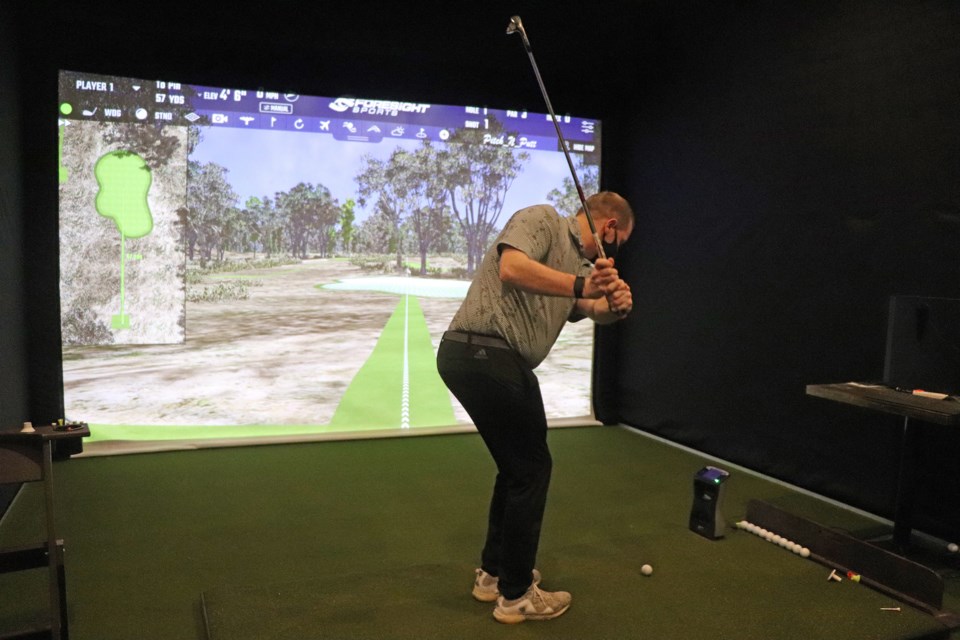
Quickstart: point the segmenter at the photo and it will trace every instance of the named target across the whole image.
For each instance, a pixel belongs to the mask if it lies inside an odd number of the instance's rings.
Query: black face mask
[[[615,258],[618,252],[619,246],[616,242],[607,242],[601,238],[601,246],[603,250],[603,254],[606,258],[613,259]],[[593,264],[600,256],[599,254],[590,260]]]
[[[617,243],[615,238],[614,242],[608,242],[602,239],[601,238],[601,242],[604,254],[607,258],[614,259],[617,255],[619,248],[619,244]]]

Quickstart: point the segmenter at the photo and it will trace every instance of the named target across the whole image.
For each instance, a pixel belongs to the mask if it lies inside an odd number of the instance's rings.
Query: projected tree
[[[547,195],[547,199],[562,215],[575,215],[582,206],[580,199],[572,178],[564,177],[562,189],[554,188]],[[576,156],[575,168],[582,187],[587,196],[599,192],[599,165],[585,163],[582,156]]]
[[[188,258],[192,260],[197,253],[202,268],[213,259],[214,251],[222,246],[226,221],[229,220],[238,198],[226,178],[227,169],[214,163],[201,164],[191,161],[188,165],[187,213],[184,229]]]
[[[368,155],[363,158],[363,169],[356,179],[359,195],[358,202],[362,207],[369,201],[375,201],[375,215],[384,230],[388,246],[396,251],[396,267],[399,272],[403,267],[403,248],[401,226],[405,209],[405,200],[409,186],[408,166],[404,164],[401,155],[407,153],[398,148],[386,162]]]
[[[424,142],[423,146],[412,153],[406,153],[397,159],[404,165],[409,179],[409,189],[407,195],[409,211],[407,222],[412,229],[420,259],[420,275],[427,275],[427,255],[446,228],[445,219],[449,215],[446,205],[446,193],[439,175],[441,168],[440,160],[437,150],[428,142]]]
[[[525,152],[517,152],[508,142],[512,135],[494,118],[489,118],[487,129],[458,129],[449,139],[445,150],[440,152],[438,160],[438,175],[448,195],[454,218],[462,230],[467,246],[467,274],[471,277],[485,252],[502,211],[506,193],[530,156]]]
[[[458,130],[441,149],[426,141],[414,152],[397,148],[386,161],[366,155],[363,170],[356,178],[361,206],[372,200],[376,213],[369,219],[367,239],[386,238],[391,251],[395,251],[397,270],[403,267],[403,227],[405,223],[412,230],[420,260],[420,273],[425,275],[427,254],[444,244],[443,236],[450,233],[449,219],[455,220],[465,240],[469,275],[473,274],[496,228],[506,193],[530,156],[525,152],[517,152],[510,145],[491,141],[504,140],[510,135],[495,119],[490,119],[490,128],[485,130]]]
[[[341,212],[329,189],[324,186],[307,183],[300,183],[286,192],[276,194],[276,206],[284,221],[284,225],[287,248],[291,255],[305,259],[310,248],[317,248],[322,256],[326,256],[330,249],[330,231],[335,227]]]
[[[419,254],[420,264],[419,273],[425,276],[427,272],[427,255],[435,246],[440,237],[450,226],[445,222],[449,215],[446,200],[446,193],[440,172],[442,168],[437,150],[426,140],[422,146],[413,152],[397,150],[391,157],[388,171],[403,197],[404,207],[407,213],[405,222],[412,232],[412,238]]]
[[[262,198],[253,197],[249,198],[245,205],[244,212],[251,230],[251,236],[254,241],[254,247],[259,246],[269,257],[281,250],[282,240],[282,227],[278,213],[274,208],[273,200],[266,196]]]
[[[99,187],[95,202],[96,211],[101,215],[113,219],[121,235],[120,250],[120,310],[112,318],[112,328],[117,329],[129,329],[130,321],[125,308],[126,239],[146,236],[153,230],[153,220],[147,201],[147,196],[152,180],[152,175],[147,165],[138,154],[121,150],[104,154],[95,165],[94,171]],[[137,255],[131,259],[141,258]]]

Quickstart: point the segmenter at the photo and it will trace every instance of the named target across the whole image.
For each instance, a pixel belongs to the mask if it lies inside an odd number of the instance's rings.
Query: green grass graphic
[[[409,428],[417,427],[449,425],[455,422],[449,394],[436,369],[435,355],[424,316],[416,297],[403,296],[385,327],[371,355],[358,372],[344,394],[331,420],[330,426],[342,428],[349,427],[354,429],[399,427],[403,419],[403,389],[404,355],[406,351],[409,398]]]

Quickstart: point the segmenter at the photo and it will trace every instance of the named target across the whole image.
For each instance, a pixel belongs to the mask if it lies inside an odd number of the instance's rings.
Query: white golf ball
[[[648,576],[652,575],[653,571],[652,565],[648,564],[644,564],[641,568],[641,572],[644,576]]]
[[[947,545],[947,550],[951,553],[957,553],[960,548],[956,543],[951,543]]]
[[[810,556],[810,551],[807,547],[802,547],[800,553],[802,557],[806,558]]]

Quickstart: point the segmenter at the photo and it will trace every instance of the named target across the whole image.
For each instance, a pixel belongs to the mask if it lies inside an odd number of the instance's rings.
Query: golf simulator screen
[[[60,288],[65,418],[90,423],[94,440],[167,440],[285,436],[347,431],[409,429],[468,424],[470,420],[436,374],[435,349],[461,301],[482,255],[513,211],[535,203],[553,203],[562,214],[574,214],[580,204],[550,116],[526,111],[337,96],[323,97],[61,71],[58,83]],[[550,357],[538,369],[549,419],[589,416],[592,323],[568,324]],[[594,118],[559,115],[558,119],[585,192],[598,190],[601,123]]]

